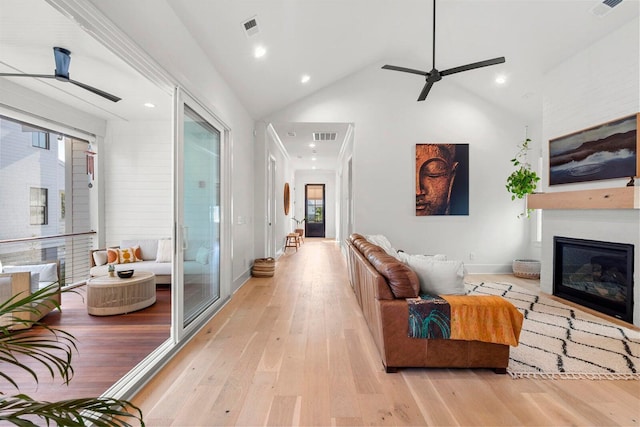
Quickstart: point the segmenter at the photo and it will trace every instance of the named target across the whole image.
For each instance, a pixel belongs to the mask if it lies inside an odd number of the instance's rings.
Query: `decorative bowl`
[[[118,277],[123,278],[129,278],[133,276],[134,272],[134,270],[123,270],[121,271],[117,271],[117,273]]]

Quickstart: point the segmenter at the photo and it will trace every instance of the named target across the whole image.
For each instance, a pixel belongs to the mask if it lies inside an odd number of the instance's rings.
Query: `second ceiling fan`
[[[425,84],[417,100],[421,102],[425,100],[434,83],[440,81],[443,77],[461,72],[498,64],[506,62],[504,57],[499,57],[483,61],[468,64],[440,71],[436,69],[435,62],[436,32],[436,0],[433,0],[433,38],[432,61],[432,68],[429,72],[391,65],[385,65],[381,68],[386,69],[410,73],[425,76],[426,80]]]

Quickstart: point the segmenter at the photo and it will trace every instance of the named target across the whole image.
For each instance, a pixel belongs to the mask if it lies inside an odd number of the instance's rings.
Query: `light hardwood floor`
[[[296,425],[337,426],[394,425],[416,426],[469,425],[511,426],[520,425],[607,425],[638,426],[640,418],[640,381],[615,381],[511,379],[508,375],[497,375],[492,370],[404,369],[394,374],[385,374],[377,351],[348,281],[345,260],[335,242],[309,238],[296,253],[291,249],[277,261],[274,278],[252,278],[215,317],[133,400],[143,410],[145,422],[151,426],[229,426]],[[534,288],[532,282],[509,276],[471,276],[475,279],[508,281]]]

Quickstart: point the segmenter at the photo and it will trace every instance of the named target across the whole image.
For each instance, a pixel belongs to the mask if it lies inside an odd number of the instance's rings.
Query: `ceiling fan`
[[[7,73],[0,73],[0,76],[5,77],[24,77],[47,78],[52,78],[64,82],[68,82],[73,84],[109,100],[113,102],[117,102],[121,100],[121,98],[96,88],[74,80],[70,79],[69,74],[70,56],[71,52],[65,48],[57,47],[53,47],[56,68],[53,75],[41,74],[29,74]]]
[[[426,98],[434,83],[440,81],[442,77],[465,71],[467,71],[483,67],[504,63],[506,58],[500,57],[456,67],[440,71],[436,69],[435,64],[436,24],[436,0],[433,1],[433,39],[432,68],[429,72],[391,65],[383,65],[383,69],[393,70],[421,75],[426,77],[426,82],[417,100],[418,101],[424,101]]]

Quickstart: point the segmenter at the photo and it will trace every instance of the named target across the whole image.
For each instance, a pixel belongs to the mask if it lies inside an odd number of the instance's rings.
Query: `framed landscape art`
[[[635,114],[564,136],[549,141],[549,184],[551,185],[630,177],[638,176],[640,168],[638,129],[640,114]]]
[[[469,144],[416,144],[416,216],[447,215],[469,215]]]

